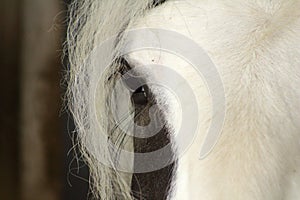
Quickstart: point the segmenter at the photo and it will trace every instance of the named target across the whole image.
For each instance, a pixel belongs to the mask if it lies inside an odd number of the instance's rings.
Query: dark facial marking
[[[132,183],[131,187],[134,198],[140,200],[164,200],[168,197],[174,176],[176,166],[176,162],[173,163],[161,169],[152,172],[146,173],[137,173],[133,174]],[[158,124],[166,124],[163,117],[155,119],[150,119],[149,112],[150,107],[156,104],[155,97],[147,85],[144,85],[135,90],[131,89],[131,85],[135,85],[133,81],[140,81],[141,76],[130,76],[125,79],[124,83],[132,93],[131,98],[132,104],[135,110],[135,123],[140,126],[145,126],[149,124],[151,120]],[[170,143],[170,139],[171,135],[167,127],[165,125],[157,134],[151,137],[147,138],[142,138],[134,137],[134,152],[141,153],[145,153],[155,151],[160,149],[164,147]],[[121,58],[120,63],[125,66],[121,68],[120,72],[122,75],[126,75],[128,71],[132,71],[132,68],[124,58]],[[139,163],[135,160],[134,164],[134,168],[138,168],[150,162]],[[171,155],[175,157],[175,151],[170,147],[169,151]],[[163,112],[160,110],[158,110],[158,115],[163,116]],[[154,120],[162,120],[162,118],[163,122]],[[144,133],[145,135],[148,133]]]

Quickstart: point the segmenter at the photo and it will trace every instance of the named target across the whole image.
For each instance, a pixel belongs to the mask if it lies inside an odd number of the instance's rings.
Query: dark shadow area
[[[1,68],[0,79],[0,194],[0,200],[85,200],[88,196],[88,180],[89,174],[88,169],[82,160],[74,158],[79,155],[73,149],[72,138],[76,138],[76,133],[73,132],[74,126],[71,116],[62,109],[63,101],[63,96],[66,86],[62,84],[62,79],[68,66],[66,60],[62,64],[63,44],[66,35],[67,15],[67,6],[70,1],[56,0],[51,1],[31,0],[3,0],[0,4],[0,64]]]

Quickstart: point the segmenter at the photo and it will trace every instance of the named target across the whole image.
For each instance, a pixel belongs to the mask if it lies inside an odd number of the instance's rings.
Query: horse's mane
[[[67,97],[69,100],[68,105],[69,109],[73,116],[76,126],[76,131],[78,134],[78,145],[84,158],[89,166],[90,174],[91,189],[96,198],[108,200],[123,199],[133,199],[130,189],[130,185],[125,180],[130,176],[106,165],[101,163],[101,159],[110,160],[113,164],[114,159],[109,151],[109,145],[107,140],[100,140],[99,134],[108,135],[107,131],[114,126],[112,121],[106,122],[107,114],[107,100],[113,81],[105,83],[100,81],[97,92],[96,107],[93,102],[93,88],[97,87],[96,80],[99,76],[90,65],[93,59],[86,61],[92,51],[100,44],[113,35],[118,34],[121,42],[122,34],[133,21],[159,2],[151,0],[91,0],[75,1],[69,6],[69,24],[67,33],[66,48],[70,69],[68,75],[68,82]],[[113,48],[109,50],[111,54],[107,61],[110,65],[108,74],[117,70],[120,65],[116,61],[119,46],[117,43]],[[120,135],[121,130],[115,128],[116,135]],[[97,117],[93,114],[96,108]],[[99,67],[105,67],[99,63]]]

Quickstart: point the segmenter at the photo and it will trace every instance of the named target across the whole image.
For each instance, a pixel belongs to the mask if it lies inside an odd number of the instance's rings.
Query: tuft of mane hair
[[[120,172],[115,168],[112,168],[101,163],[101,159],[109,160],[112,162],[108,165],[114,166],[114,162],[115,158],[111,154],[108,141],[99,139],[101,134],[107,135],[108,130],[115,125],[107,119],[108,112],[106,103],[114,80],[100,83],[99,88],[99,95],[97,99],[98,122],[94,113],[95,107],[93,99],[94,95],[93,88],[97,86],[97,81],[99,74],[94,73],[94,69],[88,59],[93,50],[100,44],[112,36],[123,32],[131,24],[132,20],[140,17],[149,9],[153,6],[153,0],[144,0],[140,1],[132,0],[83,0],[73,0],[69,8],[69,23],[66,44],[66,50],[68,55],[70,68],[68,75],[68,89],[67,94],[69,101],[68,105],[76,124],[80,149],[90,169],[91,189],[96,198],[105,200],[126,199],[132,199],[130,182],[131,176],[127,174]],[[107,58],[107,62],[111,64],[108,72],[106,78],[119,70],[120,66],[117,61],[118,53],[118,43],[116,46],[106,50],[111,54]],[[109,135],[121,135],[121,130],[117,128]],[[102,66],[100,61],[98,68],[104,68],[107,66]],[[155,0],[155,5],[159,2]],[[122,36],[119,36],[121,42]]]

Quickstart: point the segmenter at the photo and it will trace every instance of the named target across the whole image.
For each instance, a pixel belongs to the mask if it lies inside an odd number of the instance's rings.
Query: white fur
[[[162,52],[143,51],[132,53],[128,58],[143,64],[157,63],[172,67],[188,80],[195,91],[200,106],[199,111],[202,115],[198,137],[190,148],[179,160],[175,189],[175,193],[171,199],[226,200],[295,200],[300,199],[300,166],[298,161],[300,153],[300,109],[299,105],[300,93],[298,89],[300,82],[300,1],[272,0],[254,0],[202,1],[191,0],[187,1],[170,1],[158,8],[151,10],[144,18],[138,19],[133,27],[144,27],[161,28],[176,31],[191,38],[207,51],[217,66],[223,80],[225,89],[227,106],[225,123],[220,140],[211,154],[205,160],[199,160],[199,151],[208,127],[211,116],[211,102],[203,80],[199,79],[190,65],[172,55]],[[169,122],[177,131],[180,117],[176,115],[178,107],[170,102],[175,102],[174,97],[166,95],[161,103],[171,107],[167,115]],[[155,74],[161,78],[170,78],[166,75],[161,75]],[[135,40],[144,39],[142,35]]]
[[[110,170],[97,161],[97,157],[109,156],[106,142],[97,140],[99,132],[105,132],[105,126],[100,128],[95,125],[95,120],[90,112],[94,108],[90,100],[90,86],[85,84],[84,80],[94,80],[97,76],[89,66],[84,64],[85,58],[93,48],[112,35],[126,28],[128,21],[130,28],[153,27],[174,30],[191,38],[207,51],[219,70],[224,84],[226,96],[226,118],[221,137],[213,151],[205,160],[199,160],[199,151],[211,118],[211,100],[203,78],[197,77],[189,64],[175,56],[161,52],[142,51],[128,55],[128,60],[145,64],[156,62],[170,66],[188,80],[197,95],[201,122],[198,135],[193,144],[179,160],[173,195],[169,199],[184,200],[189,199],[208,200],[300,200],[300,166],[299,162],[300,142],[300,93],[298,89],[300,82],[300,0],[193,0],[169,1],[158,7],[148,11],[147,6],[150,1],[130,0],[109,0],[105,1],[95,0],[88,0],[79,5],[79,12],[72,15],[68,38],[68,46],[71,68],[69,96],[71,100],[71,110],[78,128],[82,149],[91,169],[96,197],[103,199],[117,199],[111,184],[117,185],[123,189],[122,199],[130,199],[130,178],[114,169]],[[157,91],[159,103],[168,106],[167,119],[171,128],[177,131],[180,118],[176,101],[169,93],[164,93]],[[99,97],[98,111],[100,120],[106,118],[104,100],[108,92],[104,85],[103,95]],[[155,78],[171,78],[153,73]],[[86,19],[87,23],[79,23],[80,19]],[[112,173],[117,173],[117,177],[113,177]]]

